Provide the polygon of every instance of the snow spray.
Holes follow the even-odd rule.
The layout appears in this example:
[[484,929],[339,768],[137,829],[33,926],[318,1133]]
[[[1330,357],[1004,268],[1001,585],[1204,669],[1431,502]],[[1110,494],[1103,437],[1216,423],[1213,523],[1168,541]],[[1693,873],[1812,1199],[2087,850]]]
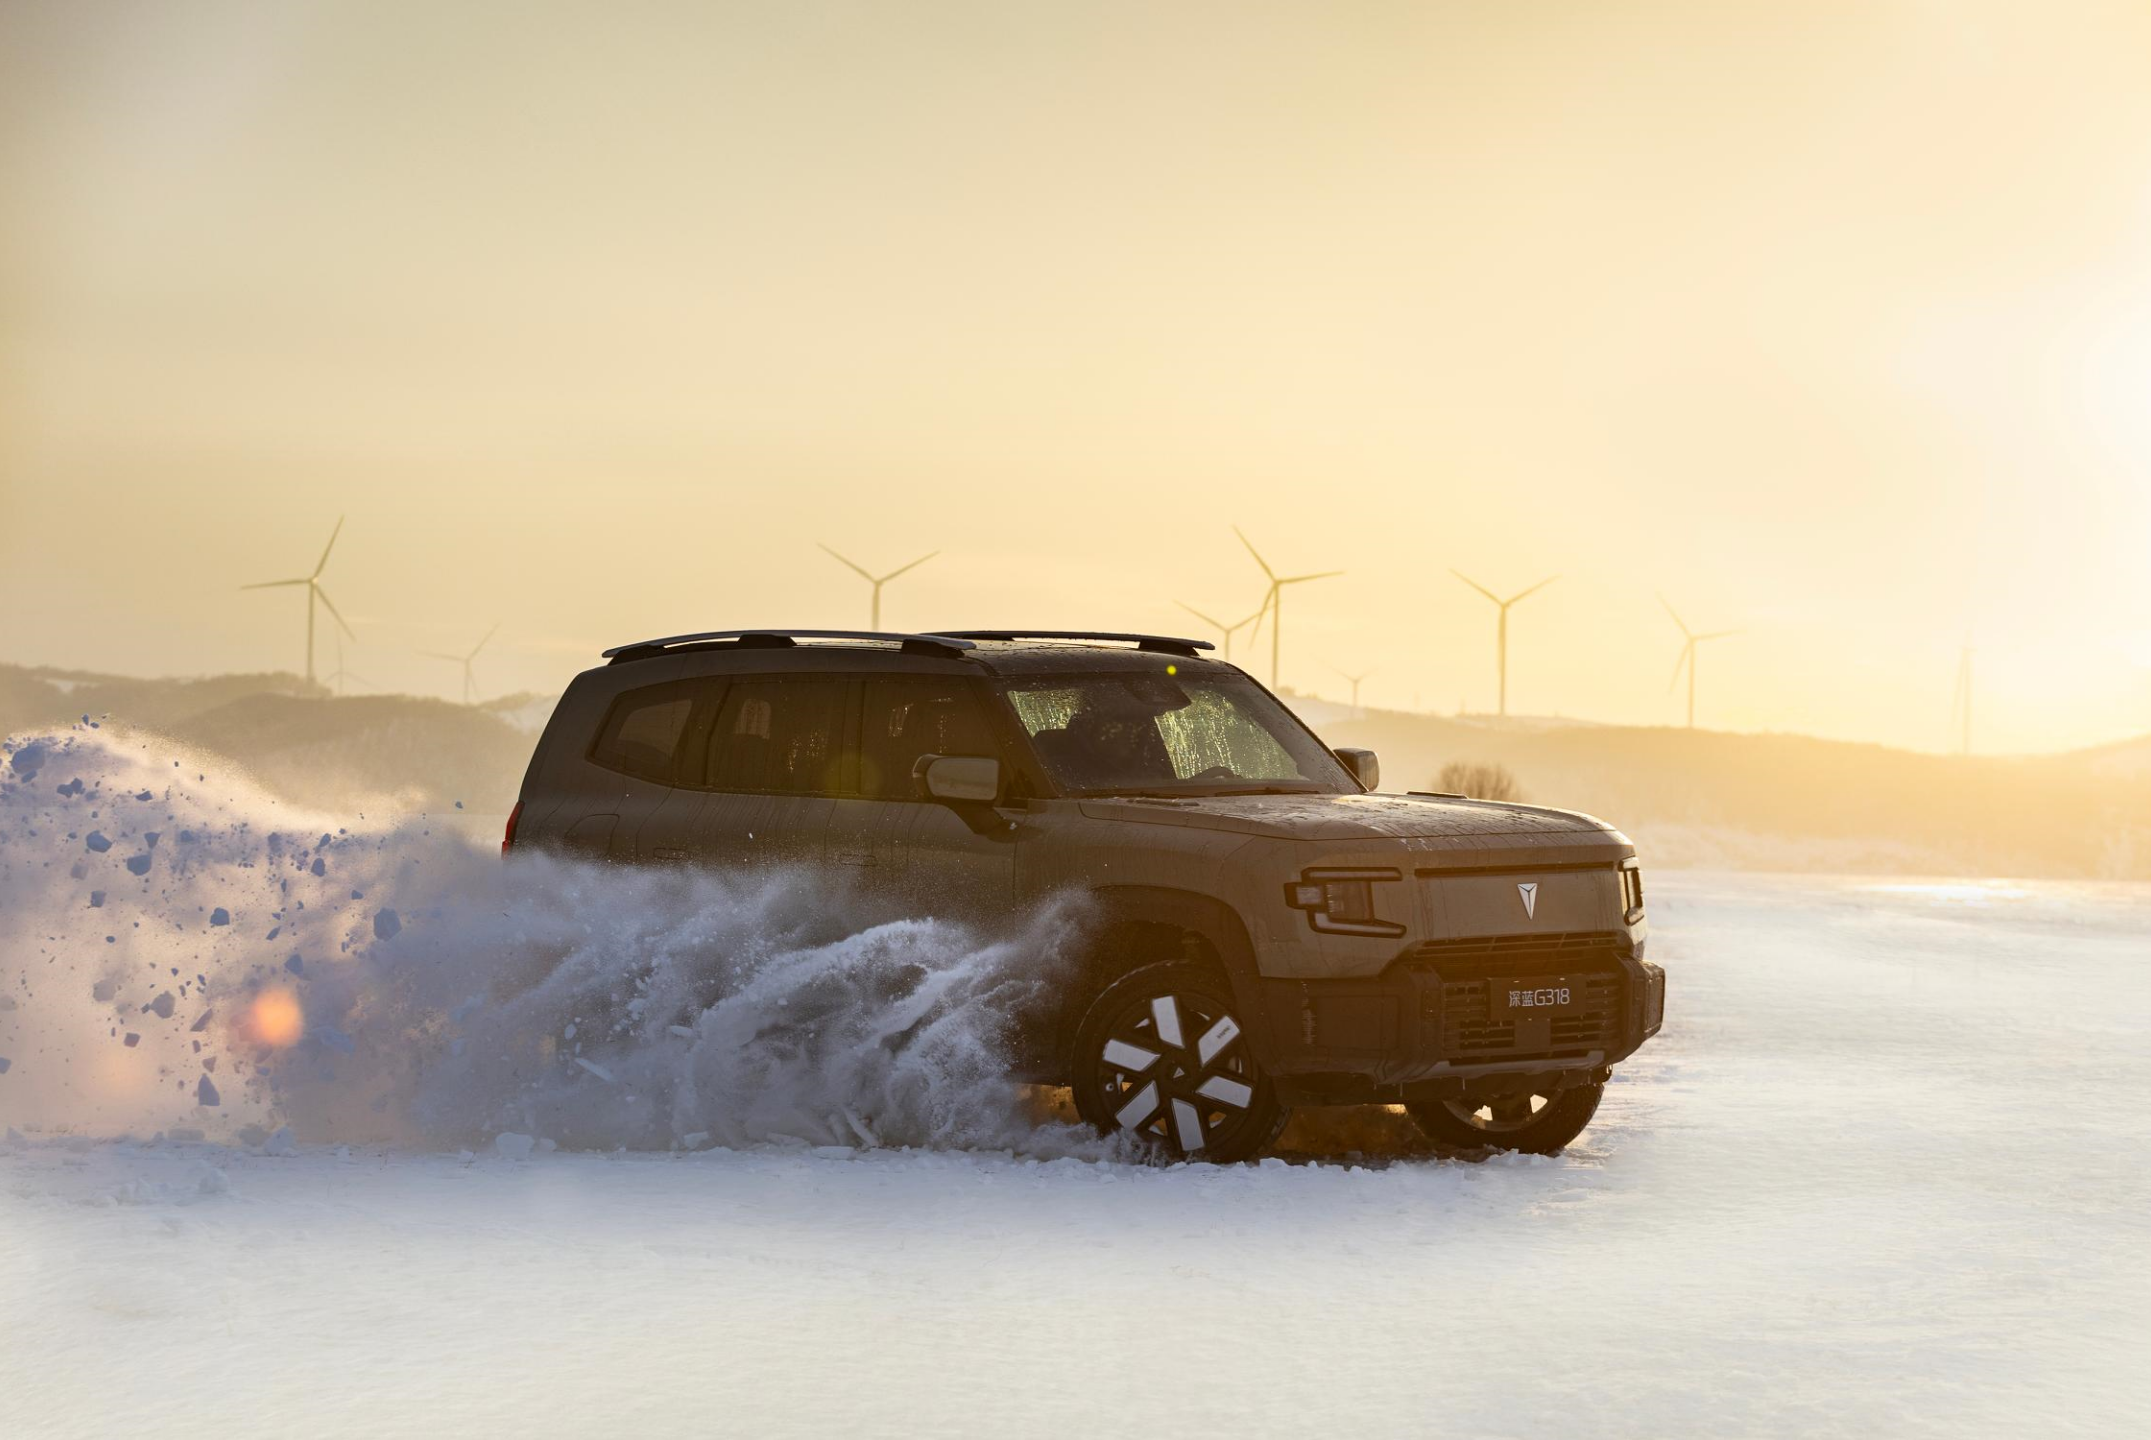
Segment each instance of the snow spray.
[[108,1135],[198,1130],[216,1139],[288,1123],[301,1141],[451,1146],[516,1133],[570,1148],[658,1148],[789,1143],[1012,1149],[1034,1154],[1103,1153],[1087,1132],[1043,1121],[1005,1071],[1013,1018],[1042,995],[1080,931],[1080,907],[1056,902],[990,934],[948,920],[879,917],[814,877],[611,866],[531,854],[504,864],[491,843],[436,817],[386,822],[311,814],[210,770],[171,742],[84,725],[9,743],[0,752],[0,1124]]

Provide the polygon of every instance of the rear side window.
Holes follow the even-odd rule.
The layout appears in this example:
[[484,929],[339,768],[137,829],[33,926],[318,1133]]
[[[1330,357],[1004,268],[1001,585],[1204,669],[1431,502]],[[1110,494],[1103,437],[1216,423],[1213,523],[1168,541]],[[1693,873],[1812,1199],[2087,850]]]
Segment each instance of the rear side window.
[[917,799],[912,773],[922,755],[995,755],[998,750],[980,705],[970,688],[952,679],[872,680],[865,683],[859,793],[879,799]]
[[676,773],[675,761],[693,709],[697,685],[693,682],[677,682],[631,690],[621,695],[608,712],[590,758],[602,768],[661,783],[672,783]]
[[729,688],[710,735],[701,783],[715,790],[767,793],[834,794],[839,790],[845,683],[839,679],[736,680]]

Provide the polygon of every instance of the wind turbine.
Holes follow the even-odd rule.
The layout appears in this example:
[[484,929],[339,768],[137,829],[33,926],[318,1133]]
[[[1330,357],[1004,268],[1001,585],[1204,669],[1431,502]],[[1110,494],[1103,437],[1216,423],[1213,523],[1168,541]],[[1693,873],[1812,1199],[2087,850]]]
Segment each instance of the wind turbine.
[[1320,572],[1293,576],[1279,577],[1238,527],[1234,525],[1233,530],[1262,570],[1269,582],[1262,606],[1256,613],[1256,629],[1259,633],[1261,617],[1268,613],[1272,631],[1272,659],[1270,684],[1275,689],[1279,680],[1281,648],[1281,608],[1282,592],[1285,586],[1339,576],[1343,571]]
[[1683,666],[1688,671],[1687,728],[1695,728],[1695,707],[1697,648],[1703,642],[1738,634],[1738,630],[1731,630],[1698,634],[1689,630],[1685,623],[1661,593],[1661,602],[1686,639],[1682,648],[1669,684],[1669,690],[1678,683]]
[[340,516],[318,563],[309,576],[241,586],[241,590],[305,586],[308,593],[307,618],[306,679],[310,686],[315,680],[314,652],[315,622],[314,604],[317,600],[325,606],[345,635],[355,637],[320,585],[319,580],[344,522]]
[[1231,657],[1234,637],[1239,630],[1260,620],[1264,612],[1262,608],[1241,620],[1229,625],[1183,602],[1176,602],[1180,607],[1220,632],[1223,646],[1223,658],[1229,661]]
[[461,656],[444,652],[422,651],[425,655],[459,664],[462,670],[463,692],[463,704],[473,704],[475,688],[473,662],[476,656],[499,629],[499,621],[493,626],[471,651]]
[[1499,613],[1497,630],[1498,684],[1498,714],[1506,716],[1506,686],[1508,614],[1510,608],[1555,580],[1558,576],[1550,577],[1504,600],[1477,582],[1452,568],[1452,574],[1497,605]]
[[1959,727],[1959,753],[1969,755],[1971,751],[1972,706],[1973,696],[1973,650],[1967,645],[1960,650],[1960,660],[1951,705],[1951,718]]
[[355,672],[349,672],[344,665],[343,642],[340,636],[337,641],[337,669],[328,677],[328,681],[334,688],[337,695],[341,696],[343,682],[347,679],[374,687],[377,683]]
[[1331,668],[1351,685],[1351,706],[1355,719],[1361,716],[1359,701],[1360,682],[1378,672],[1371,670],[1355,675],[1341,670],[1336,667]]
[[868,581],[872,588],[871,595],[870,630],[880,631],[881,591],[885,584],[937,555],[938,551],[932,552],[884,575],[878,577],[825,544],[818,543],[820,548]]

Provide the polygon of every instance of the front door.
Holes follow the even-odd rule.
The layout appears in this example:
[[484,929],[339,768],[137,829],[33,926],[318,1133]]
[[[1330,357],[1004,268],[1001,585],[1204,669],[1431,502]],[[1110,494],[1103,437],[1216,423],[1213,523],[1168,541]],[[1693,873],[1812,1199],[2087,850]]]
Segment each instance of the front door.
[[981,804],[955,807],[921,797],[914,775],[921,758],[930,755],[998,755],[999,749],[972,683],[960,677],[910,676],[861,680],[857,776],[847,795],[832,802],[824,855],[839,879],[898,903],[907,914],[1002,915],[1014,897],[1018,832],[994,808]]

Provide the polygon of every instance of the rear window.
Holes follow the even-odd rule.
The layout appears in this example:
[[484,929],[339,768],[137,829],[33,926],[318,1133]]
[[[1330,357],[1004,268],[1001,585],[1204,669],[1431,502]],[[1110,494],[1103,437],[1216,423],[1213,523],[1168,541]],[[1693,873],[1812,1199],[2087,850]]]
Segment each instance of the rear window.
[[676,773],[675,761],[691,715],[698,683],[676,682],[632,690],[621,695],[609,710],[591,754],[592,762],[604,768],[659,783],[671,783]]
[[835,794],[839,790],[843,725],[844,680],[786,679],[739,679],[730,686],[711,732],[700,783],[707,788],[725,791],[804,794]]

